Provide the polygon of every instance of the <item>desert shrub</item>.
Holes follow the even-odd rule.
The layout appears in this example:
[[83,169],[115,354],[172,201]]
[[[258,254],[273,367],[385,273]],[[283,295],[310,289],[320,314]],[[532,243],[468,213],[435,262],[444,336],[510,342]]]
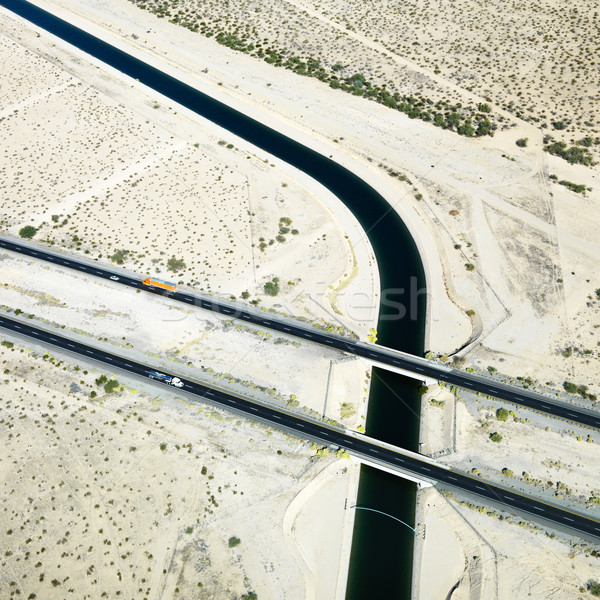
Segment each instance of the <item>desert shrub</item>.
[[34,227],[30,225],[24,227],[19,230],[19,235],[21,238],[30,239],[34,237],[38,230]]
[[507,409],[503,408],[499,408],[496,412],[496,416],[497,420],[502,421],[507,421],[507,420],[509,416],[509,412]]
[[120,385],[118,381],[116,380],[112,380],[108,382],[104,385],[104,389],[106,393],[111,394],[109,393],[114,393],[119,387]]
[[120,265],[121,264],[125,261],[129,252],[128,250],[122,250],[124,249],[120,250],[117,250],[110,258],[111,261],[115,263]]
[[503,436],[497,432],[495,432],[489,435],[490,440],[497,443],[501,442],[503,438]]
[[528,138],[521,138],[517,140],[516,141],[516,145],[519,147],[526,147],[528,142]]
[[231,548],[235,547],[241,543],[241,540],[238,538],[234,536],[233,536],[229,538],[228,543],[229,548]]
[[583,184],[576,184],[571,182],[567,180],[561,180],[557,182],[575,193],[584,193],[586,190],[586,186]]
[[95,379],[95,381],[96,385],[100,386],[104,384],[108,381],[108,379],[106,375],[101,375],[99,378]]
[[276,296],[279,292],[279,279],[276,277],[270,281],[264,284],[263,288],[265,293],[270,296]]
[[543,149],[553,155],[559,156],[571,164],[581,164],[585,166],[593,166],[596,164],[587,148],[583,147],[573,146],[569,148],[566,143],[562,141],[550,143]]
[[588,591],[594,596],[596,597],[600,597],[600,582],[593,580],[589,580],[591,581],[588,581],[586,586]]
[[186,268],[186,265],[183,259],[178,259],[173,256],[167,262],[167,269],[175,273],[182,270]]

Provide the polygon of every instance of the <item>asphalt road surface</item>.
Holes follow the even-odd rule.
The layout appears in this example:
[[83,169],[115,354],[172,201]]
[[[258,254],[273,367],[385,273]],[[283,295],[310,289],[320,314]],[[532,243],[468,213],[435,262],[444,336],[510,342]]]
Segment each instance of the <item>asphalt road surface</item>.
[[600,412],[558,401],[542,394],[492,380],[483,376],[443,366],[425,359],[383,347],[345,339],[316,329],[309,325],[305,326],[263,311],[249,309],[208,297],[198,296],[183,292],[167,293],[163,290],[147,288],[142,281],[99,266],[47,251],[32,246],[27,242],[20,243],[0,237],[0,247],[9,250],[105,279],[117,277],[118,283],[160,295],[166,295],[178,301],[288,335],[412,372],[418,377],[429,377],[458,387],[502,400],[592,428],[600,430]]
[[[404,455],[401,449],[394,450],[375,441],[274,407],[266,406],[178,376],[184,387],[171,390],[185,392],[196,400],[208,402],[297,435],[329,446],[346,448],[350,453],[380,466],[402,470],[419,478],[439,483],[444,487],[454,488],[481,497],[485,502],[519,514],[525,513],[543,525],[565,529],[596,541],[600,540],[600,523],[584,516],[528,497],[504,488],[488,484],[479,478],[469,476],[434,464],[426,458],[420,459],[413,453]],[[99,349],[19,321],[0,316],[0,327],[20,336],[24,336],[46,347],[51,346],[126,372],[133,375],[148,378],[149,372],[157,369]],[[158,385],[166,385],[171,388],[170,384],[154,383]],[[111,273],[105,272],[109,278]]]

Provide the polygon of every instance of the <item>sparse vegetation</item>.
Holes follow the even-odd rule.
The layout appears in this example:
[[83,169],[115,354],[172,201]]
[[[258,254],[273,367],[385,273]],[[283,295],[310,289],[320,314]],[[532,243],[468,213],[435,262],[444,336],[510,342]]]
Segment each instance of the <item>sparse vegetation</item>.
[[265,294],[272,296],[276,296],[279,292],[280,289],[279,284],[279,278],[275,277],[272,280],[265,283],[263,287]]
[[228,539],[228,546],[229,548],[233,548],[239,545],[241,542],[240,538],[238,538],[234,536],[233,536]]
[[178,259],[174,256],[167,261],[167,269],[175,273],[183,270],[186,268],[186,264],[183,259]]
[[571,182],[567,180],[561,180],[557,182],[575,193],[585,193],[588,188],[583,184],[576,184]]

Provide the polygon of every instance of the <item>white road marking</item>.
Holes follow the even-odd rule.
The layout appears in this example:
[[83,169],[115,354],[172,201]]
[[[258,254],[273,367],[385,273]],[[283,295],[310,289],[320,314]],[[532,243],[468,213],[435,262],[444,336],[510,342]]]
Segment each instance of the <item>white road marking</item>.
[[274,414],[273,416],[272,414],[273,418],[275,418],[281,420],[281,417],[278,415]]
[[113,359],[112,358],[107,356],[107,357],[104,358],[107,360],[108,360],[112,361]]
[[310,334],[306,333],[305,336],[311,338],[312,336]]
[[72,344],[68,343],[68,346],[71,347],[76,347]]
[[304,428],[305,426],[305,425],[301,423],[297,423],[298,426]]
[[457,481],[457,478],[450,476],[447,477],[452,480]]
[[30,332],[35,335],[39,335],[39,333],[35,331]]
[[422,469],[426,471],[430,471],[430,469],[428,468],[423,466]]
[[564,518],[569,521],[574,522],[574,519],[570,518],[565,516]]
[[287,327],[283,327],[284,330],[287,331],[291,331],[291,329]]
[[93,354],[93,351],[89,350],[87,350],[85,351],[89,354]]
[[125,363],[124,362],[125,366],[133,368],[131,367],[133,366],[128,363]]
[[545,509],[542,508],[537,506],[532,507],[535,508],[535,509],[540,511],[544,511]]
[[21,329],[21,327],[17,325],[13,326],[17,329]]
[[482,486],[474,486],[478,489],[484,490],[486,489]]
[[56,342],[57,340],[54,338],[50,337],[49,339],[52,341]]

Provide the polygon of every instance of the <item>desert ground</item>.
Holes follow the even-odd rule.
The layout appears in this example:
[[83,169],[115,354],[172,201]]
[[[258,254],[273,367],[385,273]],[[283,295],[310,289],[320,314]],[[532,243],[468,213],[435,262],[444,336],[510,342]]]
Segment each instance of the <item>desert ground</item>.
[[[597,242],[600,169],[571,163],[543,151],[546,132],[571,144],[582,136],[597,136],[594,109],[598,87],[588,44],[578,44],[568,26],[584,33],[597,19],[583,3],[566,11],[544,2],[530,26],[548,29],[545,60],[533,35],[513,35],[514,23],[482,19],[469,1],[432,6],[424,2],[401,14],[384,6],[284,4],[226,7],[229,31],[243,20],[262,42],[321,59],[324,64],[343,64],[342,74],[364,71],[374,83],[394,85],[399,91],[474,106],[488,101],[498,128],[494,136],[472,139],[440,128],[241,53],[125,2],[60,2],[39,3],[47,7],[255,117],[345,164],[383,193],[409,226],[420,248],[428,279],[429,320],[427,349],[444,361],[460,350],[460,365],[509,378],[521,377],[562,396],[564,381],[587,386],[586,393],[598,395],[600,252]],[[119,250],[126,269],[169,275],[169,258],[183,261],[174,278],[203,291],[239,298],[244,291],[265,306],[296,315],[314,317],[314,297],[327,308],[316,316],[364,336],[376,320],[376,312],[355,316],[351,311],[353,291],[367,294],[375,307],[379,289],[373,255],[352,218],[327,193],[285,165],[228,136],[110,71],[89,66],[83,57],[12,19],[3,18],[2,58],[22,75],[20,85],[3,86],[2,123],[12,134],[3,159],[2,229],[14,235],[25,225],[40,227],[36,240],[105,262]],[[460,579],[455,597],[574,597],[597,570],[597,559],[566,535],[550,540],[544,534],[480,512],[432,490],[420,493],[417,521],[427,533],[417,540],[418,597],[434,598],[431,583],[439,574],[439,545],[456,548],[434,592],[443,598]],[[597,474],[588,471],[599,441],[517,414],[527,422],[496,423],[493,404],[457,403],[455,419],[445,390],[433,390],[446,404],[424,403],[424,422],[430,453],[453,448],[444,459],[465,468],[476,463],[482,474],[516,486],[526,486],[522,471],[541,481],[551,476],[554,485],[536,491],[590,498],[598,489]],[[314,357],[307,349],[281,345],[308,370],[318,363],[320,393],[329,364],[339,377],[333,393],[365,387],[348,424],[360,423],[369,387],[363,366],[335,365],[331,356]],[[353,475],[334,463],[308,496],[334,504],[353,489]],[[298,537],[290,552],[301,552],[304,586],[315,582],[318,555],[306,535]],[[242,345],[240,332],[225,323],[215,323],[216,335],[207,335],[208,353],[215,364],[232,346],[216,342],[223,332]],[[283,400],[312,396],[301,376],[282,385],[279,374],[265,370],[264,380],[275,379]],[[145,340],[157,360],[170,360],[171,342],[148,330],[135,334],[136,346]],[[12,309],[41,291],[36,281],[20,286],[14,272],[9,282]],[[102,333],[90,320],[80,329],[118,341],[111,326],[121,322],[138,329],[130,312],[115,319]],[[490,42],[512,40],[484,59],[475,40],[485,30]],[[242,360],[210,368],[244,381]],[[275,242],[282,216],[289,218],[299,233]],[[554,587],[532,576],[531,569],[543,563],[556,578]],[[274,299],[262,293],[264,283],[274,277],[280,277],[282,294]],[[202,17],[208,24],[223,19],[217,6],[206,7]],[[184,356],[205,350],[192,330]],[[487,441],[491,425],[504,432],[502,445]],[[440,29],[434,44],[423,40],[425,25]],[[261,340],[260,352],[266,365],[274,340]],[[537,7],[527,5],[513,19],[529,19]],[[585,185],[585,194],[572,192],[561,180]],[[41,173],[29,172],[38,154],[46,164]],[[530,449],[531,427],[538,433],[539,448]],[[480,555],[496,570],[481,574]],[[173,572],[188,573],[181,554]],[[379,9],[394,26],[382,28]],[[120,216],[117,224],[107,217],[108,207]],[[80,318],[89,309],[80,293]],[[513,470],[512,482],[500,473],[503,467]],[[321,573],[330,591],[338,584]],[[570,71],[558,74],[552,60]],[[307,408],[323,410],[320,400]],[[593,404],[589,397],[570,400]],[[193,194],[200,180],[203,194]]]
[[[74,357],[52,355],[43,349],[4,340],[0,349],[3,371],[0,414],[4,450],[0,465],[2,520],[2,588],[7,596],[30,598],[153,598],[160,597],[183,598],[263,597],[302,598],[313,592],[304,571],[321,582],[332,578],[321,570],[332,566],[334,590],[342,540],[343,501],[348,482],[356,478],[358,466],[349,461],[314,458],[314,448],[308,443],[205,405],[192,403],[170,392],[160,393],[143,381],[131,381],[119,374],[117,391],[106,394],[96,380],[107,371],[78,363]],[[313,519],[332,522],[316,545],[313,533],[308,541],[303,530]],[[341,498],[341,507],[330,504],[331,496]],[[330,557],[318,565],[320,553]]]

